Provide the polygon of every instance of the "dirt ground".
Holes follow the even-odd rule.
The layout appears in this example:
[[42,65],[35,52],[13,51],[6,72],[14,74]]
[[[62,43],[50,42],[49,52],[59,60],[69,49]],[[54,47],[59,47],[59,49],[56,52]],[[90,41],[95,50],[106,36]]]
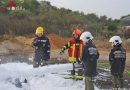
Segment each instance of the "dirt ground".
[[[101,90],[112,90],[112,80],[111,80],[111,74],[110,74],[110,71],[101,68],[98,68],[98,72],[99,73],[98,76],[95,78],[95,82],[94,82],[97,87],[100,88]],[[124,78],[123,79],[124,79],[124,84],[123,85],[125,89],[123,89],[123,90],[130,90],[130,76],[129,75],[124,75]],[[122,89],[118,89],[118,90],[122,90]],[[117,89],[116,90],[117,90]]]
[[[0,55],[4,55],[9,54],[20,52],[29,53],[33,53],[34,51],[34,50],[31,45],[31,44],[33,40],[33,38],[26,37],[20,36],[18,36],[7,40],[5,40],[1,42],[0,43]],[[69,39],[68,38],[64,38],[59,36],[55,34],[51,34],[49,35],[48,36],[49,40],[50,40],[52,53],[51,54],[51,58],[54,58],[59,60],[63,58],[63,59],[68,57],[67,52],[67,50],[64,55],[61,56],[59,55],[60,49],[63,45],[67,43]],[[100,56],[99,60],[108,60],[108,56],[111,49],[111,45],[108,41],[107,39],[102,39],[104,40],[94,40],[94,42],[98,49],[100,53]],[[129,67],[130,65],[130,43],[126,42],[126,39],[123,44],[124,48],[125,47],[127,51],[127,63],[126,63]]]

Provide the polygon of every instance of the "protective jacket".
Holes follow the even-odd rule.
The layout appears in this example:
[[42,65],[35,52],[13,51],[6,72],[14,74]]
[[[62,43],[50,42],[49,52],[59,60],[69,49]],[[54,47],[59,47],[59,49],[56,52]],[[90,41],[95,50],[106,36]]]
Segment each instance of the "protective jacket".
[[77,39],[73,38],[65,45],[64,46],[62,49],[63,52],[64,50],[68,49],[69,58],[69,62],[76,62],[78,59],[79,61],[82,54],[83,45],[83,41],[78,38]]
[[86,44],[84,47],[82,55],[82,59],[84,67],[84,75],[90,77],[96,76],[97,74],[97,69],[96,71],[97,64],[97,60],[99,57],[99,53],[95,45],[90,41],[87,43]]
[[120,45],[116,46],[114,46],[111,50],[110,54],[109,55],[109,60],[111,67],[111,74],[116,75],[122,75],[124,71],[126,58],[126,50]]
[[34,61],[38,61],[38,62],[42,60],[48,60],[50,57],[50,44],[49,39],[45,36],[41,36],[43,37],[37,37],[33,40],[32,45],[35,49],[35,54]]

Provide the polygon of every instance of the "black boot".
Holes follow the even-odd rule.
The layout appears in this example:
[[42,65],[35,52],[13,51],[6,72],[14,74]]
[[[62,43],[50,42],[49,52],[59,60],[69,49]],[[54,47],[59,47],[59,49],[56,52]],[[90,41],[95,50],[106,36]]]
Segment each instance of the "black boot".
[[75,70],[71,70],[71,75],[75,75]]
[[78,69],[78,76],[83,76],[83,69]]
[[35,61],[33,63],[33,68],[38,68],[39,67],[39,63]]
[[41,67],[46,65],[46,61],[45,60],[41,60],[40,64],[41,66]]

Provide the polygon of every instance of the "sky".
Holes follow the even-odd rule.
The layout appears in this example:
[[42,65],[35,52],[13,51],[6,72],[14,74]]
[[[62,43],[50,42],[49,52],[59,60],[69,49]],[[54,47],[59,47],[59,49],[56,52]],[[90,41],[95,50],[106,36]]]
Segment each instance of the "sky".
[[[67,9],[70,9],[74,11],[84,12],[84,14],[93,13],[97,14],[99,16],[105,15],[109,18],[116,19],[120,19],[122,15],[123,16],[130,14],[130,0],[46,0],[46,1],[50,1],[52,5],[57,7],[59,8],[63,7]],[[45,0],[37,0],[39,1],[43,1]]]

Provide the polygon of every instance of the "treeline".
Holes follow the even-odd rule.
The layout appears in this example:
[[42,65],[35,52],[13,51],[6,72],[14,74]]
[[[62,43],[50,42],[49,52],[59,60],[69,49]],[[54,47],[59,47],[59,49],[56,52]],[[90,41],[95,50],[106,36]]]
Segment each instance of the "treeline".
[[[114,20],[110,18],[107,18],[107,16],[100,16],[100,17],[93,13],[87,14],[82,13],[84,12],[74,11],[73,11],[69,9],[62,8],[58,8],[54,6],[52,6],[50,2],[46,1],[43,1],[39,2],[35,0],[23,0],[23,2],[20,1],[22,0],[14,0],[15,4],[15,6],[19,6],[23,8],[23,10],[19,10],[13,11],[12,10],[2,11],[0,13],[0,35],[27,35],[34,34],[35,32],[36,27],[40,25],[41,26],[43,26],[46,31],[47,34],[54,33],[59,34],[59,35],[68,37],[71,36],[72,30],[76,27],[77,27],[81,28],[82,31],[90,31],[97,37],[98,37],[102,36],[107,38],[116,33],[116,34],[125,35],[122,32],[121,28],[123,24],[120,20]],[[8,4],[5,5],[8,6]],[[1,1],[0,4],[1,6]],[[4,2],[7,3],[9,2]]]

